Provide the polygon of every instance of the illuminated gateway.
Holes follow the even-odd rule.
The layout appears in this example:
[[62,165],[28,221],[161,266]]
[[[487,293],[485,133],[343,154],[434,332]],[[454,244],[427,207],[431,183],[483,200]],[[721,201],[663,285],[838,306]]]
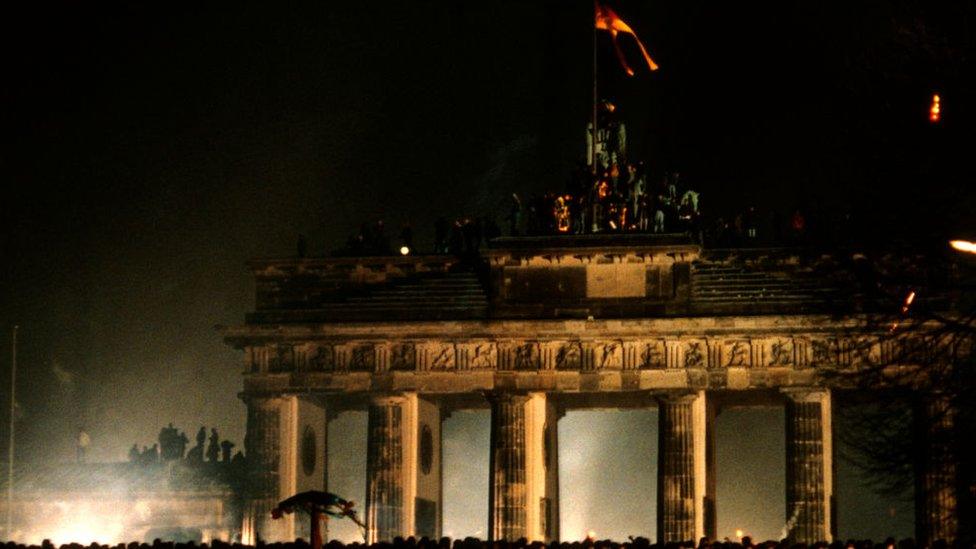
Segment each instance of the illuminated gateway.
[[[716,534],[713,420],[718,408],[753,402],[786,407],[786,508],[792,540],[803,542],[834,539],[834,466],[831,419],[832,386],[818,374],[828,368],[855,366],[864,359],[885,360],[893,351],[883,338],[864,339],[855,315],[831,315],[853,301],[842,279],[824,277],[816,260],[785,254],[707,251],[679,237],[640,235],[497,238],[480,257],[425,256],[255,260],[249,264],[256,280],[256,306],[243,325],[224,329],[225,342],[243,351],[245,370],[242,396],[248,408],[246,446],[250,484],[244,500],[243,540],[284,540],[306,535],[304,520],[271,520],[269,511],[276,502],[303,490],[326,490],[327,423],[338,411],[368,409],[367,497],[364,512],[370,542],[400,536],[441,536],[441,422],[453,409],[490,408],[489,536],[493,539],[559,540],[557,421],[567,409],[657,407],[659,411],[657,530],[660,542],[695,540]],[[916,526],[924,539],[954,538],[956,527],[954,478],[944,470],[921,473]]]

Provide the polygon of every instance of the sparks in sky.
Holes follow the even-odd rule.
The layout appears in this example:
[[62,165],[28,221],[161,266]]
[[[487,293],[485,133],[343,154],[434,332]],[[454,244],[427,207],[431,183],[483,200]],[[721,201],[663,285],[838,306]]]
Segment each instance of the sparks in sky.
[[929,118],[932,123],[936,123],[939,122],[941,115],[941,99],[939,94],[933,94],[931,105],[930,107]]

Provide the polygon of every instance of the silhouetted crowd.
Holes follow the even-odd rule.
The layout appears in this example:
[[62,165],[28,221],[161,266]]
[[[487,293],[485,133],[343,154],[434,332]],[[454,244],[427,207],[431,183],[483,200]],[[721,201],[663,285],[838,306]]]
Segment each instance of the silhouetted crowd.
[[512,194],[508,218],[510,235],[590,234],[603,233],[687,233],[697,240],[701,239],[701,229],[698,191],[681,188],[679,172],[668,173],[654,184],[649,184],[643,163],[620,165],[615,154],[611,153],[608,165],[599,162],[594,175],[586,166],[579,166],[565,193],[550,193],[540,196],[532,196],[524,203],[517,194]]
[[189,463],[223,463],[227,464],[244,461],[243,453],[239,451],[232,456],[232,452],[235,444],[228,440],[221,440],[216,429],[212,428],[208,439],[206,428],[201,426],[196,435],[196,445],[188,449],[189,440],[185,432],[179,430],[171,423],[160,431],[157,442],[150,447],[144,445],[140,451],[138,444],[133,444],[128,453],[128,459],[130,463],[143,465],[148,465],[182,460]]
[[[702,540],[697,544],[692,542],[661,544],[651,543],[647,538],[637,537],[625,542],[589,539],[575,542],[530,543],[523,539],[512,542],[489,542],[470,537],[462,539],[443,538],[436,540],[425,538],[397,538],[392,541],[373,544],[329,542],[323,546],[329,549],[697,549],[921,549],[926,546],[935,549],[973,549],[976,545],[972,542],[957,541],[951,544],[939,540],[928,546],[919,545],[911,538],[898,541],[891,538],[879,543],[868,540],[853,540],[804,544],[792,544],[784,540],[755,543],[747,537],[740,542]],[[158,539],[150,543],[133,542],[126,544],[106,545],[94,543],[86,545],[75,543],[61,545],[59,549],[248,549],[252,547],[272,549],[309,549],[310,545],[300,538],[294,542],[265,544],[260,542],[255,546],[224,542],[216,540],[210,543],[179,542],[163,542]],[[1,549],[56,549],[54,545],[46,541],[41,545],[26,545],[9,542],[0,545]]]

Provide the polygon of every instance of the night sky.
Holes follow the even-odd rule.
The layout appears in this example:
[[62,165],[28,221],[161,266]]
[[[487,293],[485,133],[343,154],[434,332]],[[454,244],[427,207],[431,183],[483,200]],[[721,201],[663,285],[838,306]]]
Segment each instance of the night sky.
[[[247,258],[293,255],[298,234],[305,233],[316,256],[337,249],[361,222],[383,219],[394,235],[409,221],[422,246],[429,245],[436,216],[503,215],[505,196],[562,189],[583,152],[583,133],[591,99],[591,2],[549,0],[536,2],[314,2],[306,5],[38,2],[0,19],[0,120],[6,140],[0,151],[0,375],[8,379],[11,326],[20,324],[18,459],[69,460],[79,426],[92,434],[94,460],[122,460],[131,443],[149,444],[170,420],[191,434],[205,424],[242,445],[244,408],[238,399],[240,356],[221,342],[214,326],[240,323],[253,301]],[[622,37],[639,75],[628,80],[617,65],[607,35],[600,40],[601,90],[617,104],[629,129],[630,150],[656,175],[676,169],[701,195],[706,216],[728,216],[754,203],[764,216],[801,207],[826,227],[838,212],[852,212],[868,237],[941,242],[947,235],[975,235],[971,222],[974,39],[974,5],[884,0],[857,3],[791,2],[764,4],[618,0],[609,4],[637,31],[662,69],[649,74]],[[721,420],[730,473],[720,474],[720,518],[726,500],[739,518],[775,509],[750,529],[774,537],[782,526],[782,479],[736,485],[732,479],[782,463],[782,415],[774,410],[732,411]],[[568,460],[567,439],[592,437],[594,460],[609,443],[619,444],[622,468],[642,460],[653,466],[656,413],[568,414],[559,428]],[[874,500],[852,481],[843,486],[856,505],[841,506],[841,535],[910,534],[910,514]],[[488,446],[485,417],[459,414],[445,427]],[[564,533],[572,512],[591,517],[596,533],[616,515],[597,502],[574,510],[563,500]],[[605,527],[607,535],[651,534],[652,514]],[[474,508],[447,521],[465,535],[484,514]],[[578,501],[601,480],[577,463]],[[488,465],[485,456],[454,455],[457,472]],[[926,119],[932,93],[942,95],[943,120],[935,126]],[[654,486],[649,472],[611,481],[612,486]],[[736,526],[720,522],[722,536]]]

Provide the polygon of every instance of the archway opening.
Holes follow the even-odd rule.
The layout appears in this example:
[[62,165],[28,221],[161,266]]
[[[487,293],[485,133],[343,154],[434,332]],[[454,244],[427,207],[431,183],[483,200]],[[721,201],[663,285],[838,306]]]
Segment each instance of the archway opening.
[[459,539],[469,536],[487,540],[488,510],[488,492],[490,445],[490,412],[487,408],[455,411],[442,423],[442,478],[443,494],[442,531],[444,536]]
[[[331,420],[328,425],[327,464],[327,490],[356,503],[356,509],[361,519],[365,520],[366,490],[366,478],[367,411],[344,411]],[[362,533],[358,526],[348,519],[330,519],[327,528],[327,536],[329,540],[336,540],[346,543],[363,541]]]
[[626,541],[630,536],[656,539],[657,461],[658,411],[651,408],[618,410],[580,410],[567,412],[558,425],[559,464],[560,538],[564,541],[579,541],[592,534],[599,539]]
[[785,413],[783,407],[739,407],[722,409],[714,422],[715,436],[716,491],[717,538],[738,541],[738,531],[744,536],[751,536],[754,541],[780,540],[785,522]]
[[[890,404],[883,408],[871,403],[869,399],[852,398],[850,402],[843,402],[848,396],[842,393],[836,393],[833,420],[835,459],[835,474],[834,487],[838,537],[842,539],[871,539],[879,541],[891,536],[900,539],[914,536],[915,519],[913,498],[914,476],[910,466],[899,466],[897,457],[886,467],[883,461],[869,459],[858,447],[864,444],[884,444],[884,439],[894,437],[904,444],[912,444],[911,408]],[[884,433],[866,431],[876,427],[875,422],[881,417],[885,418],[878,431],[884,428]],[[890,448],[890,455],[897,456],[904,455],[904,448]],[[870,474],[861,463],[874,469],[876,473]]]

